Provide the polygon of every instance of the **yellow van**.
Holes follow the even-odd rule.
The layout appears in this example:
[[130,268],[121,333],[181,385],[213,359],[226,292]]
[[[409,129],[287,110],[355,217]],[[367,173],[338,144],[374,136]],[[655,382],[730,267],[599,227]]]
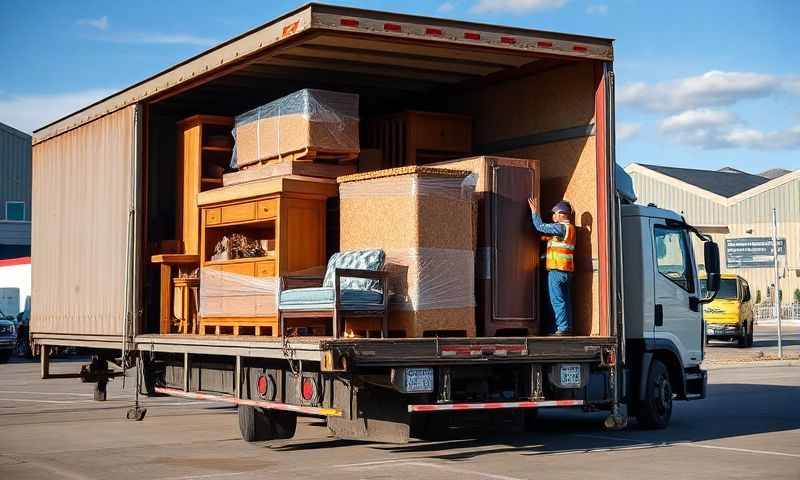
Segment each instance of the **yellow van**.
[[[730,340],[737,339],[739,347],[751,347],[753,343],[753,310],[749,285],[746,280],[736,274],[721,274],[720,289],[714,300],[703,307],[703,315],[706,331],[706,344],[710,339]],[[705,291],[705,278],[701,277],[701,285]]]

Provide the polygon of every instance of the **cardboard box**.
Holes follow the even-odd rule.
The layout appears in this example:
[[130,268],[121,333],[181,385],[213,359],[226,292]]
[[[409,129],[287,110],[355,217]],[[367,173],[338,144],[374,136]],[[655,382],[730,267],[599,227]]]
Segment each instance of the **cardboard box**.
[[427,336],[475,336],[474,267],[475,226],[472,178],[469,171],[447,170],[413,166],[340,177],[340,247],[342,251],[369,248],[380,248],[386,252],[385,269],[391,273],[389,282],[391,293],[389,331],[392,336],[422,337]]

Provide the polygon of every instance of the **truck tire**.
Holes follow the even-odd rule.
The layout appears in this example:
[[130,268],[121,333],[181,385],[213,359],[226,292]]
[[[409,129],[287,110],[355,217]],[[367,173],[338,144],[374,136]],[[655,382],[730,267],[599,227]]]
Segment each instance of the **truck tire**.
[[747,336],[747,347],[751,347],[753,346],[754,338],[754,334],[752,324],[751,327],[750,331]]
[[747,325],[745,322],[744,330],[743,334],[738,337],[738,347],[742,348],[746,348],[752,346],[752,332],[748,333]]
[[296,413],[277,410],[269,410],[251,406],[239,405],[238,411],[240,431],[243,439],[248,442],[252,442],[265,441],[275,439],[286,439],[291,438],[295,435],[297,422],[297,417]]
[[636,409],[636,416],[639,423],[643,428],[652,429],[661,429],[666,428],[670,420],[672,410],[673,396],[673,390],[671,385],[667,368],[660,360],[653,360],[649,369],[645,391],[645,399],[640,401]]

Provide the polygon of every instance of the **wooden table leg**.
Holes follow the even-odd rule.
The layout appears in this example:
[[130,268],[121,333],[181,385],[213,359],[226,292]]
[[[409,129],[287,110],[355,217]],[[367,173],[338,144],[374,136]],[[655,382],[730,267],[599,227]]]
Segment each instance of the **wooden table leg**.
[[162,263],[160,266],[160,334],[168,334],[170,333],[172,302],[172,267],[168,264]]

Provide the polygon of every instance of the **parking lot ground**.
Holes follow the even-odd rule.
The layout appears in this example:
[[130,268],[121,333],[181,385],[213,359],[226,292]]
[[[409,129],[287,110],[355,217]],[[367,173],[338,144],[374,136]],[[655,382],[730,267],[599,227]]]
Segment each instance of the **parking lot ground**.
[[[754,331],[754,342],[751,348],[741,348],[734,342],[712,340],[705,348],[705,366],[710,367],[721,364],[761,361],[778,359],[778,333],[776,325],[756,325]],[[789,360],[800,360],[800,326],[794,325],[787,325],[782,328],[782,339],[784,359]]]
[[[240,441],[235,410],[225,405],[170,398],[146,398],[147,416],[141,423],[123,419],[133,400],[133,381],[129,377],[123,390],[121,377],[109,384],[109,401],[93,402],[91,386],[71,377],[39,380],[37,363],[13,363],[0,366],[0,479],[231,479],[272,478],[379,479],[396,478],[516,480],[529,478],[634,479],[640,478],[701,479],[761,478],[798,480],[800,469],[800,367],[762,367],[711,371],[708,400],[676,403],[671,426],[665,431],[642,431],[633,425],[625,431],[605,432],[599,427],[605,414],[576,411],[542,411],[538,430],[532,433],[483,435],[468,432],[439,442],[413,441],[405,446],[344,441],[328,437],[322,419],[302,419],[295,439],[253,444]],[[52,373],[76,373],[81,363],[73,361],[53,361]]]

